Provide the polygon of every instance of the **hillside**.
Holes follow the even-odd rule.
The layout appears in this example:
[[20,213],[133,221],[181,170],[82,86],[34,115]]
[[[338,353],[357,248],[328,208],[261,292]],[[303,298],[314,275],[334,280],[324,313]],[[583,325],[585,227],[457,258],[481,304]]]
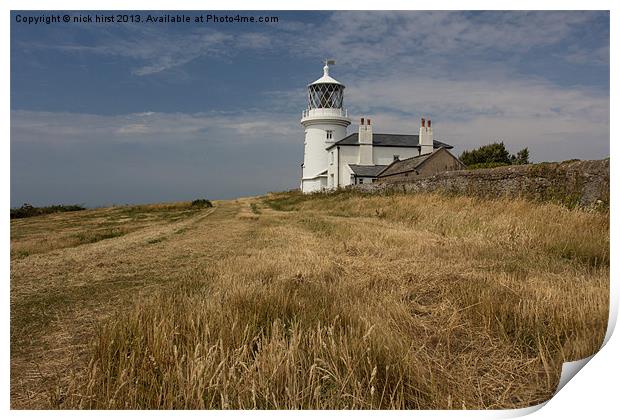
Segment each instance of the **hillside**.
[[11,220],[11,408],[509,408],[529,406],[547,400],[557,385],[562,361],[586,357],[600,348],[607,324],[609,275],[609,214],[605,211],[591,211],[520,200],[449,197],[437,194],[365,195],[353,191],[305,197],[295,192],[213,203],[215,208],[195,209],[188,203],[88,210]]

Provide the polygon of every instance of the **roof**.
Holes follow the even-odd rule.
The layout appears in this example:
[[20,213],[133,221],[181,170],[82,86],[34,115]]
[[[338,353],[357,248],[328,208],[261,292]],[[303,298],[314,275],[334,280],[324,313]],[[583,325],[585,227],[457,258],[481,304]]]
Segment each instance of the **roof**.
[[382,177],[401,173],[414,171],[418,169],[425,162],[430,158],[435,155],[439,153],[443,150],[454,159],[462,163],[460,160],[453,155],[445,147],[441,147],[430,153],[402,160],[398,160],[389,165],[382,171],[378,175]]
[[325,83],[330,84],[336,84],[341,85],[343,84],[334,79],[330,76],[329,75],[329,68],[326,64],[323,69],[324,71],[324,75],[320,78],[313,82],[308,85],[309,86],[317,84],[321,84]]
[[354,174],[357,176],[366,177],[375,177],[389,165],[364,165],[348,164]]
[[309,86],[317,84],[327,83],[330,84],[336,84],[341,85],[343,84],[339,82],[328,75],[325,75],[313,82],[308,85]]
[[[375,133],[373,136],[373,147],[420,147],[419,142],[419,135],[397,134],[385,134]],[[328,150],[335,146],[359,146],[358,137],[358,133],[354,133],[333,144],[327,148]],[[434,140],[434,148],[438,148],[443,147],[447,149],[452,149],[452,146],[437,140]]]
[[429,157],[435,153],[435,152],[430,153],[402,160],[395,161],[390,165],[383,171],[381,172],[381,176],[386,176],[395,174],[399,173],[412,171],[419,167]]

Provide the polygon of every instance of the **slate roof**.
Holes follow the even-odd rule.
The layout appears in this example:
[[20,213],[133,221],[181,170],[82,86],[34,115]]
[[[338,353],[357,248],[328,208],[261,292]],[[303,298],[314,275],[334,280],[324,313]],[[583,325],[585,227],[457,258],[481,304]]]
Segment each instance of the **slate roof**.
[[[419,135],[397,134],[387,134],[375,133],[373,136],[373,147],[420,147],[419,142]],[[335,146],[359,146],[358,137],[358,133],[353,133],[328,147],[327,151]],[[447,149],[451,149],[454,147],[440,141],[434,140],[434,148],[438,148],[443,147]]]
[[395,161],[386,167],[383,171],[378,174],[379,177],[387,176],[401,173],[415,171],[425,162],[431,157],[439,153],[443,150],[454,159],[459,162],[464,169],[465,165],[460,160],[449,152],[446,147],[442,147],[435,150],[431,153],[397,161]]
[[426,154],[398,161],[395,161],[379,174],[382,176],[386,176],[404,172],[407,172],[415,170],[418,167],[429,157],[434,153]]
[[355,175],[363,177],[375,177],[389,165],[363,165],[349,164],[349,166]]

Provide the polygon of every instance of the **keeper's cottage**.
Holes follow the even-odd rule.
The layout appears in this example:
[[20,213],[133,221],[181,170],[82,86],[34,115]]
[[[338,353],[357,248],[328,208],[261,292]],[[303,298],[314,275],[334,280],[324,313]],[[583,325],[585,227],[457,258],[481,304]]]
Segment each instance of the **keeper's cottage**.
[[[307,107],[302,114],[301,123],[305,130],[304,147],[304,160],[302,166],[301,190],[306,193],[364,183],[374,182],[385,171],[395,163],[423,156],[427,157],[415,161],[436,161],[432,165],[436,172],[458,168],[462,163],[447,150],[454,147],[434,139],[430,120],[421,119],[419,134],[392,134],[374,133],[370,119],[361,117],[358,132],[347,135],[347,127],[352,123],[343,104],[345,86],[330,76],[329,67],[334,61],[328,59],[323,69],[324,73],[322,77],[308,85]],[[397,166],[413,168],[414,165],[401,164]],[[433,153],[441,149],[446,152]],[[388,172],[393,174],[395,168]]]

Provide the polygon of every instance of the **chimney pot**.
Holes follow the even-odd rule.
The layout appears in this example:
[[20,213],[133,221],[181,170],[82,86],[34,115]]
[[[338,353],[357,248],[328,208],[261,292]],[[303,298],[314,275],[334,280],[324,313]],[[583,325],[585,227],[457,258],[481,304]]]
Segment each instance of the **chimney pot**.
[[362,117],[360,121],[360,125],[364,125],[364,118]]
[[369,119],[367,119],[367,124],[370,125],[371,125],[371,120]]
[[421,126],[424,127],[425,127],[425,118],[421,118]]
[[429,118],[428,123],[428,127],[431,128],[431,121]]

